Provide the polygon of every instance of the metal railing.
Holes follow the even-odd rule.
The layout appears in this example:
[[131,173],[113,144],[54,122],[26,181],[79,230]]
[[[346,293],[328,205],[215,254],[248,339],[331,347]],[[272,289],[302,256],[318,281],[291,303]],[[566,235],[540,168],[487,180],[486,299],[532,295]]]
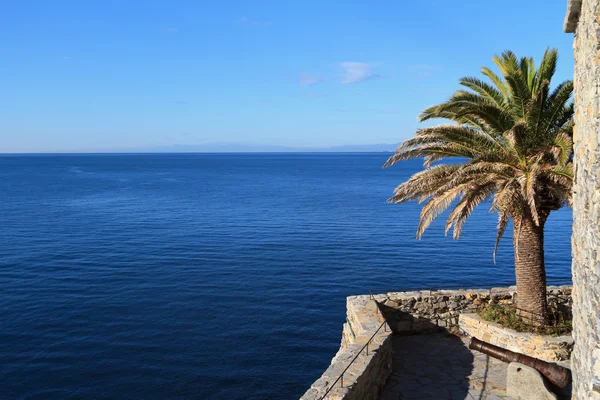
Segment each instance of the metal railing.
[[387,322],[384,317],[383,322],[358,352],[355,356],[341,373],[338,377],[331,385],[320,399],[321,400],[325,399],[329,393],[333,390],[338,382],[340,382],[340,387],[343,388],[344,386],[343,377],[346,372],[353,364],[356,360],[362,353],[366,348],[366,355],[369,356],[369,349],[368,347],[371,342],[379,332],[383,326],[385,332],[387,332]]

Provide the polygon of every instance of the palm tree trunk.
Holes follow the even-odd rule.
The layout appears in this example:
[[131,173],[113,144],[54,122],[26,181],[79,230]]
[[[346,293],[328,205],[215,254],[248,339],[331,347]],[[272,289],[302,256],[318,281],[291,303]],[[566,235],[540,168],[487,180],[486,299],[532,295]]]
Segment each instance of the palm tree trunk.
[[517,291],[517,305],[520,310],[519,314],[523,320],[536,326],[544,324],[547,319],[547,308],[546,275],[544,261],[544,227],[546,216],[540,215],[539,227],[530,217],[514,218],[514,233],[513,237]]

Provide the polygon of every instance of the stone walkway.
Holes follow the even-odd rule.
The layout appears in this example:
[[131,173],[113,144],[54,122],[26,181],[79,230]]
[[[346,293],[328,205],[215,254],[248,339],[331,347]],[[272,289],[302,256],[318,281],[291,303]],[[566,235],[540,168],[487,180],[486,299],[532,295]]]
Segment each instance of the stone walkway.
[[444,333],[407,336],[393,336],[394,357],[393,362],[393,371],[381,395],[380,400],[503,400],[511,399],[505,394],[507,364],[479,352],[467,349],[469,338],[461,338]]

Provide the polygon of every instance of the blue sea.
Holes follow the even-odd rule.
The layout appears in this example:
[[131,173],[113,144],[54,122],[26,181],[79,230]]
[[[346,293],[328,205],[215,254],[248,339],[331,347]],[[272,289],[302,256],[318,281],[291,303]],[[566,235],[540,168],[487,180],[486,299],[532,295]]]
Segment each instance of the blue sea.
[[[49,155],[0,157],[0,399],[297,399],[326,368],[339,346],[345,314],[345,297],[376,290],[514,282],[510,231],[502,242],[496,266],[492,258],[497,218],[485,206],[477,210],[466,224],[460,241],[444,236],[442,219],[433,224],[420,241],[414,239],[420,207],[416,202],[403,205],[385,204],[394,187],[422,167],[417,160],[382,170],[387,154],[166,154],[160,155]],[[549,281],[570,280],[571,210],[565,209],[551,214],[546,229],[546,260]]]

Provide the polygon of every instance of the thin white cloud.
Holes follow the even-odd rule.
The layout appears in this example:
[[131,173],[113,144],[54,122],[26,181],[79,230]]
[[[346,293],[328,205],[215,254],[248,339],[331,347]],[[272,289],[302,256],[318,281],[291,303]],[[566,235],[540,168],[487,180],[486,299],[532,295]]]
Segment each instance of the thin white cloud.
[[324,79],[317,75],[308,73],[303,73],[298,75],[298,83],[303,86],[312,86],[323,81],[323,80]]
[[373,64],[357,62],[341,62],[339,65],[344,71],[341,82],[343,84],[352,84],[372,79],[380,78],[381,75],[373,71]]

